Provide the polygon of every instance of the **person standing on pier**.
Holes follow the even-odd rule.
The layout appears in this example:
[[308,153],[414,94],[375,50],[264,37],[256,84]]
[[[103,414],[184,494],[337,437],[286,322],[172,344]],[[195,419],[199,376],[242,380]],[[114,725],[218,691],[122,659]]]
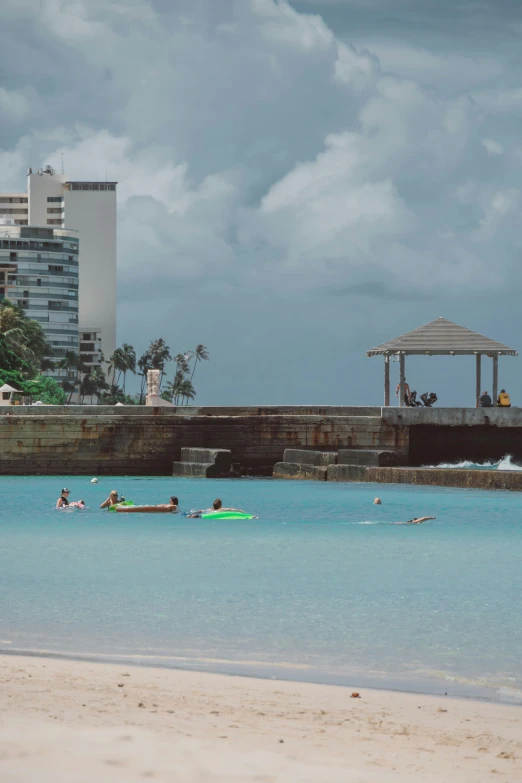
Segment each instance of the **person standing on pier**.
[[[410,388],[405,378],[404,385],[404,404],[409,407],[410,401]],[[396,392],[396,396],[398,399],[400,388],[400,381],[398,385],[397,383]]]

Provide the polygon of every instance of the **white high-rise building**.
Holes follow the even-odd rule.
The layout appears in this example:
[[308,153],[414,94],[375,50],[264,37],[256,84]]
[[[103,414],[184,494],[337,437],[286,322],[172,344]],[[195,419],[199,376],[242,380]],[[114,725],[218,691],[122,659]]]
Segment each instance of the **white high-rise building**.
[[75,229],[79,238],[79,348],[83,364],[91,367],[99,364],[102,351],[106,360],[113,354],[116,344],[116,182],[69,181],[63,173],[57,173],[49,166],[36,172],[29,168],[27,194],[0,194],[0,217],[10,217],[16,225]]

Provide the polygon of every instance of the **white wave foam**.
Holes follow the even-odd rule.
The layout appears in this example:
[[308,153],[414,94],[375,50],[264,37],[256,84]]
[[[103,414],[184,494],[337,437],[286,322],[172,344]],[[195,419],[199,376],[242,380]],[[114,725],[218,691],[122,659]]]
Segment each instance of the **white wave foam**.
[[515,463],[510,455],[506,455],[500,461],[486,461],[483,463],[478,463],[468,460],[452,463],[442,463],[435,465],[429,465],[423,466],[428,468],[451,469],[461,468],[470,469],[486,469],[508,471],[522,471],[522,466]]

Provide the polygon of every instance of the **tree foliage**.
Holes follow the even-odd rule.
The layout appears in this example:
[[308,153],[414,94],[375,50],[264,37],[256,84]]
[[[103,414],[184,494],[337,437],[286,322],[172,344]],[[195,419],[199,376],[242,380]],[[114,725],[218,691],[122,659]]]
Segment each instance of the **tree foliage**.
[[50,377],[42,376],[32,379],[28,379],[19,371],[0,369],[0,385],[7,384],[20,391],[31,395],[34,401],[40,401],[45,404],[56,405],[62,405],[66,404],[67,398],[66,393],[56,380]]
[[41,369],[46,356],[52,355],[52,349],[46,339],[40,324],[32,319],[27,318],[22,309],[5,298],[0,303],[0,368],[4,369],[17,370],[27,378],[34,377]]

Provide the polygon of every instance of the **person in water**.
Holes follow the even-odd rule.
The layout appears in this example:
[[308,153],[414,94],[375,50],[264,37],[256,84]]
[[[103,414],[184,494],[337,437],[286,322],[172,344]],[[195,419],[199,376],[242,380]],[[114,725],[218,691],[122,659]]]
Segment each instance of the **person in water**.
[[118,493],[114,490],[110,492],[109,497],[100,505],[100,509],[109,508],[109,507],[125,500],[124,497],[118,498]]
[[229,511],[233,512],[246,513],[240,509],[235,508],[223,507],[221,499],[217,498],[213,503],[212,509],[207,510],[211,512],[213,511],[215,512],[222,511]]
[[428,517],[422,517],[416,518],[409,520],[405,523],[398,523],[401,524],[419,524],[429,520],[433,520],[437,518],[433,517],[426,516]]
[[376,497],[373,502],[374,505],[381,505],[382,503],[381,499],[377,497]]
[[179,500],[176,496],[172,496],[168,504],[159,504],[158,503],[157,508],[163,508],[171,510],[174,513],[178,512]]
[[73,502],[69,503],[69,506],[72,507],[76,507],[80,509],[84,509],[85,507],[85,501],[83,500],[79,500],[81,501]]
[[228,508],[223,507],[221,499],[217,498],[213,503],[211,508],[206,509],[197,511],[191,514],[187,515],[187,518],[200,518],[202,514],[206,513],[204,514],[215,512],[232,512],[247,513],[242,510],[235,508]]
[[65,488],[61,490],[61,492],[60,496],[58,499],[56,504],[56,508],[60,508],[65,507],[69,505],[68,497],[71,491],[66,488]]

